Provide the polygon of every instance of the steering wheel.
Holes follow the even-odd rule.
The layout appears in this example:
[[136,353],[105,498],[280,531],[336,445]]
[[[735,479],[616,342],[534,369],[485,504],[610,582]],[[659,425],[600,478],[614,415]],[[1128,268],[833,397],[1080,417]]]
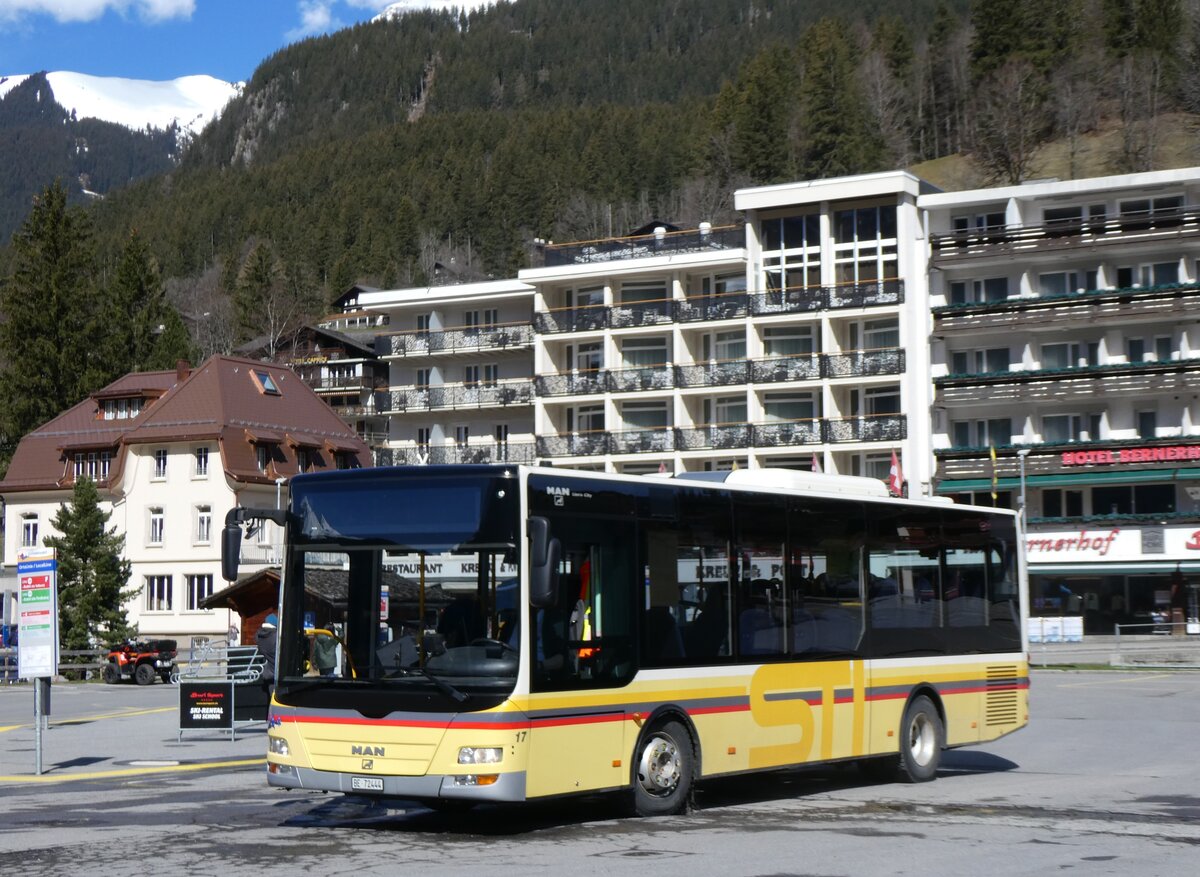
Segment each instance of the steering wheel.
[[506,650],[517,654],[518,650],[510,644],[501,640],[489,638],[478,638],[470,642],[470,646],[498,646],[502,651]]

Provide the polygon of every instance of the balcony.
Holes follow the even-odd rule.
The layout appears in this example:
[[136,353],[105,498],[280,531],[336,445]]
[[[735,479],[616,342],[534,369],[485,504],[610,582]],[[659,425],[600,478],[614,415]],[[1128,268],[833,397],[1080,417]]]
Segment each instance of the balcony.
[[751,361],[744,364],[749,366],[751,380],[755,383],[772,383],[820,379],[823,373],[825,356],[806,354],[802,355],[775,357]]
[[526,378],[500,381],[493,384],[448,384],[424,387],[420,386],[393,388],[390,393],[393,413],[420,411],[502,407],[510,405],[526,405],[532,402],[534,394],[534,381]]
[[735,318],[748,314],[758,316],[817,312],[831,310],[897,305],[904,302],[903,280],[889,279],[879,282],[823,287],[802,287],[755,293],[742,292],[721,296],[622,303],[611,306],[599,305],[559,308],[535,312],[533,319],[534,332],[541,334],[551,334],[660,325]]
[[610,435],[610,453],[615,454],[668,452],[674,450],[674,430],[670,427],[661,427],[614,431]]
[[538,457],[587,456],[594,456],[609,453],[609,433],[602,431],[589,431],[591,432],[574,433],[555,436],[541,436],[536,438],[536,452]]
[[532,343],[534,335],[532,326],[528,322],[484,327],[472,327],[449,329],[441,331],[419,331],[390,335],[390,357],[401,357],[527,349]]
[[1200,233],[1200,207],[1185,207],[1175,210],[1134,213],[1022,226],[997,226],[931,235],[932,262],[941,265],[975,258],[1008,256],[1060,250],[1084,246],[1126,245],[1142,242],[1157,242],[1192,237]]
[[623,392],[670,389],[674,386],[674,376],[672,366],[664,365],[617,369],[606,371],[608,389],[613,392]]
[[675,440],[676,448],[681,451],[698,450],[709,450],[744,449],[751,446],[751,424],[717,424],[694,427],[680,427],[675,429]]
[[535,391],[538,396],[592,395],[606,392],[608,384],[604,370],[588,370],[577,372],[571,372],[538,376],[534,379]]
[[742,318],[750,312],[750,298],[745,290],[727,293],[704,295],[690,295],[685,299],[675,301],[675,318],[677,322],[713,321]]
[[776,447],[807,444],[821,444],[824,434],[823,421],[816,419],[807,420],[781,421],[753,424],[751,437],[754,447]]
[[907,429],[906,416],[902,414],[883,414],[881,415],[869,415],[827,420],[825,424],[827,442],[832,443],[897,441],[907,438]]
[[716,361],[693,365],[679,365],[674,367],[676,386],[681,388],[696,387],[710,387],[736,385],[743,385],[749,382],[750,366],[748,360],[730,360],[726,361]]
[[335,391],[358,390],[375,386],[376,377],[366,375],[324,376],[315,375],[311,377],[301,372],[300,376],[304,383],[318,393],[327,393]]
[[829,420],[813,419],[769,421],[754,423],[697,425],[686,427],[642,429],[546,436],[537,438],[538,457],[594,456],[617,454],[770,448],[845,442],[898,441],[906,438],[906,419],[904,415],[879,415]]
[[[990,479],[994,468],[998,478],[1018,479],[1020,472],[1018,450],[1031,450],[1026,459],[1026,475],[1032,486],[1058,486],[1046,483],[1046,476],[1075,481],[1081,478],[1127,478],[1131,480],[1146,480],[1146,473],[1158,473],[1164,478],[1174,478],[1177,472],[1191,474],[1196,471],[1196,460],[1188,455],[1200,452],[1200,435],[1184,435],[1164,438],[1148,439],[1143,438],[1066,441],[996,445],[997,460],[993,468],[990,447],[955,447],[934,449],[938,480]],[[1096,455],[1102,462],[1068,464],[1063,461],[1071,455]],[[1188,454],[1177,453],[1180,447],[1187,448]]]
[[745,232],[742,226],[718,227],[579,242],[546,246],[544,252],[544,265],[548,267],[595,263],[629,259],[742,248],[745,244]]
[[648,300],[650,301],[625,302],[615,305],[609,310],[608,327],[615,329],[669,324],[673,321],[674,313],[673,302],[668,299]]
[[1200,358],[1194,359],[1022,371],[994,372],[972,375],[950,375],[934,379],[940,404],[947,405],[986,402],[990,404],[1019,403],[1087,398],[1105,398],[1137,396],[1152,394],[1194,392],[1200,387]]
[[905,373],[905,351],[898,348],[849,351],[844,353],[822,355],[823,377],[832,378],[895,375]]
[[377,465],[406,465],[489,464],[502,463],[529,464],[535,461],[535,447],[533,442],[503,442],[473,443],[462,445],[456,444],[420,446],[403,448],[381,449],[378,453],[379,458],[390,462],[377,462]]
[[977,330],[989,331],[1000,329],[1022,327],[1034,321],[1040,326],[1058,323],[1070,325],[1121,325],[1134,316],[1141,318],[1150,316],[1166,320],[1191,318],[1200,302],[1200,283],[1073,291],[1069,293],[1005,299],[998,301],[954,304],[933,308],[936,333]]

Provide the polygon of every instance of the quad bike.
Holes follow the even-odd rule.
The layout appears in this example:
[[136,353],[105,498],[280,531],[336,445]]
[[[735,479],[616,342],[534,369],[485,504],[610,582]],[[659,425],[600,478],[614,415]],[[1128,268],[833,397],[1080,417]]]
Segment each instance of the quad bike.
[[153,640],[135,641],[131,640],[112,649],[102,670],[103,682],[111,684],[132,678],[139,685],[152,685],[156,676],[169,683],[172,675],[176,670],[177,644],[175,640]]

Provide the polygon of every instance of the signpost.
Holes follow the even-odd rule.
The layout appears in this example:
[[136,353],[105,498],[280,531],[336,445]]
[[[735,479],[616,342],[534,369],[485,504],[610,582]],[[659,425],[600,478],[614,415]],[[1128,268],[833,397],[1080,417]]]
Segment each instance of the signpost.
[[57,564],[53,549],[24,550],[18,554],[18,568],[19,588],[18,614],[20,634],[18,644],[18,678],[35,680],[35,729],[36,775],[42,775],[42,732],[44,720],[50,713],[49,695],[51,678],[57,673],[59,658],[59,629],[56,580]]

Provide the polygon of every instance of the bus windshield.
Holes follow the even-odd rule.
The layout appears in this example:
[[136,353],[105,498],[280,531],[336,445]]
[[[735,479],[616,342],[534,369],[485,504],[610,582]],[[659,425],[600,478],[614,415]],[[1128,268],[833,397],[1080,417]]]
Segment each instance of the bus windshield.
[[476,709],[507,696],[515,685],[519,653],[517,649],[519,493],[517,480],[502,470],[464,475],[428,467],[418,470],[362,471],[329,478],[296,479],[292,489],[294,518],[285,575],[276,694],[283,703],[351,707],[372,714],[398,710],[464,708]]

